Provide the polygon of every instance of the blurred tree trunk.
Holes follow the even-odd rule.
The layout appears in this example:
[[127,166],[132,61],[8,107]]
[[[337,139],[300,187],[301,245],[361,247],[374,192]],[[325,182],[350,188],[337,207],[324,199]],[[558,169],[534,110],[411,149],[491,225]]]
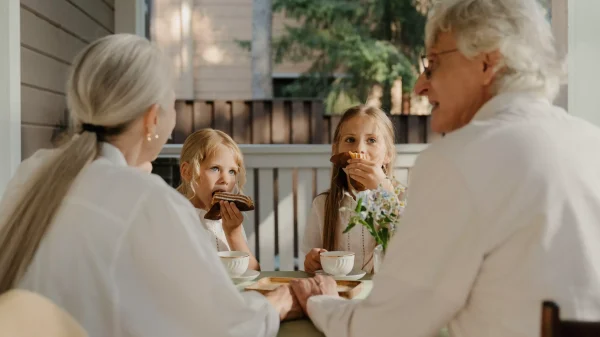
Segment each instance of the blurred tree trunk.
[[252,65],[252,95],[254,99],[271,99],[273,95],[272,78],[272,55],[271,51],[272,33],[272,0],[253,0],[253,12],[252,35],[251,53]]
[[[383,39],[388,41],[392,41],[393,37],[393,19],[394,21],[392,10],[392,0],[384,0],[384,11],[382,19],[382,30],[381,35]],[[387,112],[390,112],[392,108],[392,95],[391,97],[392,84],[388,78],[383,84],[382,109]],[[388,67],[393,66],[388,62]]]

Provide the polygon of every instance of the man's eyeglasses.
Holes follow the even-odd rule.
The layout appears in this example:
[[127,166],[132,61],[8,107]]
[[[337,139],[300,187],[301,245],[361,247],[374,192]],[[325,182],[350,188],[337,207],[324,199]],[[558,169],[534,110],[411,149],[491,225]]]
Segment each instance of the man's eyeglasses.
[[433,70],[430,66],[429,61],[430,58],[435,57],[446,54],[451,53],[458,51],[458,48],[454,49],[440,52],[439,53],[435,53],[424,55],[421,56],[421,61],[424,69],[424,73],[427,80],[431,79],[432,74]]

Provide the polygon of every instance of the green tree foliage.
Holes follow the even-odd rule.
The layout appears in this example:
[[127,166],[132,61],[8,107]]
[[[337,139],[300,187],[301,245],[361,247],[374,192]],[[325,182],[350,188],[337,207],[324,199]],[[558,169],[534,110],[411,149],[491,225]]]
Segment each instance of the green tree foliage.
[[388,110],[390,106],[390,88],[395,80],[402,77],[403,89],[409,91],[418,75],[419,57],[423,51],[424,29],[428,0],[273,0],[273,12],[284,12],[287,17],[297,20],[299,24],[286,26],[284,35],[273,40],[273,48],[276,62],[288,61],[297,62],[307,61],[312,62],[309,70],[296,82],[286,87],[286,94],[298,97],[325,97],[330,103],[344,97],[349,101],[364,102],[373,86],[377,83],[383,87],[383,108]]

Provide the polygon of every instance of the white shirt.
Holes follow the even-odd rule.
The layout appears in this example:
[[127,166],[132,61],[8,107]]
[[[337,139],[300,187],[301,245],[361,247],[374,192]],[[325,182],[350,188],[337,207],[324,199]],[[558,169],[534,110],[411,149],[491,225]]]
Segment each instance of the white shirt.
[[308,303],[308,312],[315,324],[329,336],[398,336],[434,336],[442,326],[448,325],[451,335],[459,337],[539,337],[541,304],[545,298],[559,302],[562,319],[600,320],[600,129],[543,100],[527,94],[510,93],[497,96],[484,105],[470,124],[444,137],[420,155],[412,171],[407,207],[402,222],[389,246],[381,273],[375,275],[373,292],[363,301],[347,301],[325,296],[312,297]]
[[[159,177],[128,166],[122,153],[111,145],[103,144],[103,155],[82,170],[71,188],[19,286],[44,295],[71,314],[87,331],[91,337],[176,336],[275,336],[279,326],[279,315],[263,296],[255,292],[241,293],[237,291],[208,241],[206,232],[198,228],[199,218],[190,202],[169,186]],[[7,197],[27,179],[22,174],[29,174],[48,157],[42,153],[23,162],[8,189]]]
[[[223,229],[222,223],[222,219],[216,220],[205,219],[204,217],[208,211],[196,208],[196,212],[198,213],[202,227],[202,228],[206,230],[209,239],[215,250],[219,252],[224,251],[230,251],[231,249],[227,240],[226,235]],[[244,229],[242,232],[243,237],[247,242],[247,238]]]
[[[337,232],[338,242],[336,250],[351,251],[355,253],[355,258],[354,269],[362,269],[370,274],[373,270],[373,250],[377,244],[375,240],[363,226],[356,226],[347,233],[343,233],[347,226],[350,215],[346,212],[340,212],[340,222],[337,227]],[[323,248],[323,229],[325,221],[325,204],[327,195],[323,194],[316,197],[313,202],[311,210],[305,230],[302,247],[303,254],[307,253],[313,248]],[[347,207],[352,209],[356,207],[356,201],[348,195],[344,195],[340,207]]]

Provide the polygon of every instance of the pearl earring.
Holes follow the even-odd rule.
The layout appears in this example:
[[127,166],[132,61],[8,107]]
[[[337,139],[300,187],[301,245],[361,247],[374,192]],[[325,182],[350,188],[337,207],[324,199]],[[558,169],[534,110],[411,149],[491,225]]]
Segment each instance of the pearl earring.
[[[147,136],[147,141],[150,142],[152,141],[151,133],[148,133]],[[158,139],[159,137],[158,133],[157,135],[156,133],[154,136],[155,139]]]

